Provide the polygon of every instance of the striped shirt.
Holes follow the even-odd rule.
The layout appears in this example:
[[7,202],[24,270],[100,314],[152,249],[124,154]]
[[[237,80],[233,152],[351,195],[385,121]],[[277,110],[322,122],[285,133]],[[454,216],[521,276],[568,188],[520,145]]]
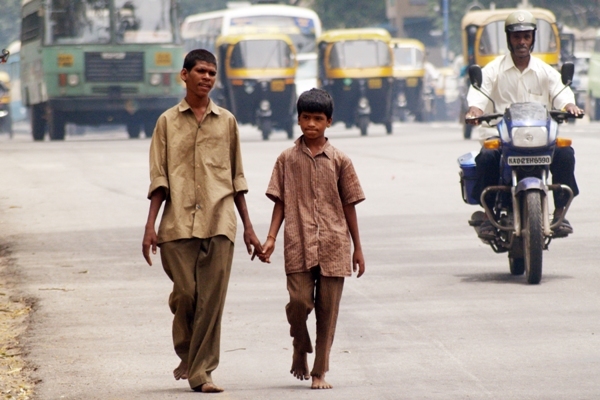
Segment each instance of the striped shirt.
[[234,242],[236,233],[237,223],[234,204],[234,196],[239,192],[247,192],[247,184],[244,175],[242,163],[237,122],[231,113],[210,101],[203,120],[200,125],[185,99],[165,112],[158,119],[152,138],[150,149],[150,175],[151,181],[148,193],[149,198],[154,190],[161,187],[166,190],[167,196],[158,232],[158,243],[181,239],[194,238],[206,239],[219,235],[224,235]]
[[286,274],[305,272],[316,266],[320,266],[322,276],[339,277],[351,276],[352,272],[350,235],[343,209],[344,205],[359,203],[365,199],[362,189],[350,158],[327,141],[320,153],[313,156],[301,137],[295,142],[295,146],[284,151],[277,159],[266,194],[272,201],[278,199],[284,203],[284,254]]

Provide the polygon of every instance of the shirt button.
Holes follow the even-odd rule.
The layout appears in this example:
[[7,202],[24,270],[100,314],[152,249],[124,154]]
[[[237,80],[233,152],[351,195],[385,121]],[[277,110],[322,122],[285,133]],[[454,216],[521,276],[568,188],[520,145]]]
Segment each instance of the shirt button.
[[199,204],[197,204],[196,207],[197,211],[198,210],[201,208]]

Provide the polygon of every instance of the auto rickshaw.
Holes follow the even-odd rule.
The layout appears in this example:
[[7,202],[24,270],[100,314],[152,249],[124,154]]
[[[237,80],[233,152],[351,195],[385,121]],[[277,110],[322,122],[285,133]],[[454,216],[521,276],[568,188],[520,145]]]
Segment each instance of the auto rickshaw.
[[10,81],[9,74],[3,71],[0,71],[0,133],[8,133],[11,139],[13,136],[12,117],[10,111]]
[[[476,64],[483,67],[498,56],[509,53],[504,28],[505,19],[512,13],[519,9],[513,8],[470,11],[463,18],[461,24],[463,48],[463,55],[465,62],[465,71],[471,65]],[[555,16],[551,11],[541,8],[531,8],[526,10],[531,12],[537,20],[536,38],[532,54],[545,62],[558,68],[560,60],[560,38]],[[464,116],[467,110],[466,93],[469,85],[468,77],[465,77],[462,103],[459,118],[463,125],[463,134],[465,139],[470,139],[473,125],[464,124]]]
[[335,106],[333,118],[334,123],[338,121],[344,122],[347,128],[358,125],[361,135],[367,135],[369,122],[384,124],[388,134],[392,134],[392,96],[393,74],[393,57],[390,45],[391,38],[387,30],[376,28],[363,28],[361,29],[344,29],[327,31],[318,40],[318,70],[320,85],[324,90],[328,91],[333,98]]
[[393,101],[393,114],[401,121],[405,121],[409,113],[413,115],[417,121],[425,121],[424,100],[424,85],[425,69],[424,64],[425,48],[422,42],[415,39],[396,38],[391,40],[390,45],[393,51],[394,59],[394,63],[393,74],[394,78],[393,93],[392,97]]
[[278,129],[285,131],[288,138],[292,139],[296,123],[295,114],[295,76],[297,68],[296,51],[291,40],[286,34],[250,34],[222,36],[217,40],[218,68],[218,81],[212,96],[218,104],[230,110],[241,124],[251,124],[258,127],[262,134],[263,140],[268,140],[273,130]]

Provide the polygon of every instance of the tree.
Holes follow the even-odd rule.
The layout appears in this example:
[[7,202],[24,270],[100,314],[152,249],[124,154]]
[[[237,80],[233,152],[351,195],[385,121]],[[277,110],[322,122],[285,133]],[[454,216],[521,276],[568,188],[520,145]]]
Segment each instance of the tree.
[[19,38],[20,30],[20,0],[2,0],[3,4],[2,7],[2,11],[0,14],[0,50],[7,47],[10,43]]
[[385,4],[385,0],[314,0],[313,8],[319,15],[325,29],[340,28],[351,28],[375,26],[387,23]]

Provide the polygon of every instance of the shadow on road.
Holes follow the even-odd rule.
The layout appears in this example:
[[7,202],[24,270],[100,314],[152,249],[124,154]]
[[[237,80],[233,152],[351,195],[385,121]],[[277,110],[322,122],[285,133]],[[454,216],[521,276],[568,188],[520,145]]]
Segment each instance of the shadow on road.
[[[461,278],[461,282],[470,283],[487,283],[510,284],[526,284],[526,279],[524,275],[520,276],[515,276],[508,273],[475,273],[473,274],[465,274],[455,275],[456,277]],[[542,283],[555,280],[573,279],[573,277],[568,275],[544,274],[542,278]]]

